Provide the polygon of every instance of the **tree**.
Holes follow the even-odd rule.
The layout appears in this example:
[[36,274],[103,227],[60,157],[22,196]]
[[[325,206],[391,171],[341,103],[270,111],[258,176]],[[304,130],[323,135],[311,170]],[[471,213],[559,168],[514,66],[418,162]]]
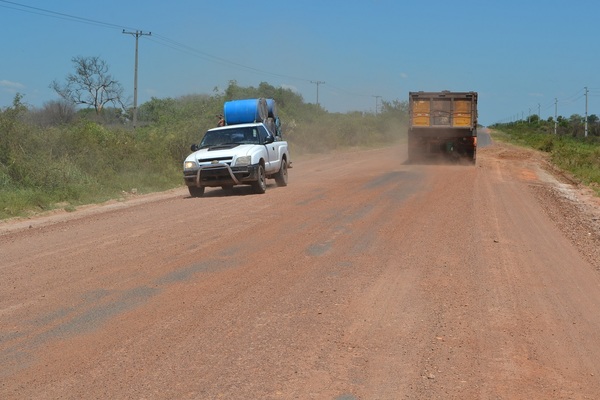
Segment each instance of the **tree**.
[[13,178],[11,176],[14,172],[14,167],[18,158],[23,157],[24,150],[21,144],[23,133],[25,130],[21,122],[23,117],[28,110],[26,105],[22,100],[24,95],[17,93],[14,98],[12,107],[8,107],[4,109],[0,109],[0,183],[6,183]]
[[70,123],[75,120],[77,111],[74,104],[72,102],[62,99],[57,100],[52,100],[45,103],[41,109],[35,109],[30,111],[29,114],[32,121],[42,126],[56,126]]
[[86,105],[94,108],[96,114],[100,114],[103,108],[107,103],[111,103],[116,107],[125,108],[123,101],[123,88],[120,83],[116,80],[108,73],[109,67],[107,63],[98,57],[86,57],[78,56],[71,59],[75,68],[75,73],[71,73],[67,75],[65,84],[61,84],[55,80],[51,83],[50,88],[56,91],[60,97],[76,105]]
[[390,113],[397,114],[405,118],[408,114],[409,109],[407,101],[401,101],[396,99],[391,101],[382,100],[381,109],[381,114]]

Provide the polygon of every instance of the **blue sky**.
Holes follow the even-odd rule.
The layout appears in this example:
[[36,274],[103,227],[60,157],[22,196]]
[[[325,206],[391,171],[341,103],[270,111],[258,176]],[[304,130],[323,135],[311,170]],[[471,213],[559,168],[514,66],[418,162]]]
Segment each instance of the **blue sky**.
[[589,0],[500,1],[302,0],[256,1],[231,0],[207,1],[106,0],[100,1],[68,0],[0,0],[0,50],[0,108],[10,107],[16,92],[24,94],[24,101],[36,108],[59,97],[48,87],[53,80],[62,81],[73,69],[71,59],[76,56],[98,56],[109,64],[111,74],[123,85],[128,96],[133,98],[135,38],[122,30],[152,32],[139,40],[138,105],[151,99],[210,93],[226,88],[231,79],[243,86],[257,86],[261,82],[292,89],[302,95],[306,102],[316,103],[318,80],[319,104],[331,112],[363,111],[374,112],[377,100],[406,100],[410,91],[479,91],[479,121],[485,125],[512,120],[540,112],[543,119],[554,115],[556,98],[559,115],[585,114],[585,87],[588,87],[588,113],[600,115],[600,53],[598,49],[600,2]]

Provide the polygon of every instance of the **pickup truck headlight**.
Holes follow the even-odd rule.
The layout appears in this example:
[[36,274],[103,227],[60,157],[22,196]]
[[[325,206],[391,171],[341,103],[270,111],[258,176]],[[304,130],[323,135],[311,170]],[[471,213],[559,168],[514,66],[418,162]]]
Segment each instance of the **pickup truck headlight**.
[[187,161],[185,162],[184,163],[184,169],[192,169],[196,167],[196,163],[192,161]]
[[241,156],[243,157],[239,157],[236,159],[235,166],[246,166],[250,165],[251,161],[251,156]]

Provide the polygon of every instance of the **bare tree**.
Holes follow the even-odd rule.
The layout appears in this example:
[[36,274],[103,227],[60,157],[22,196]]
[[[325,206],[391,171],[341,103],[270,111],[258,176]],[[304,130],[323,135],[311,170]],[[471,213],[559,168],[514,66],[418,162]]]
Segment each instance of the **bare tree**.
[[94,108],[96,114],[100,114],[104,106],[108,103],[112,103],[115,107],[119,107],[125,109],[122,99],[123,95],[123,88],[120,83],[116,80],[108,73],[109,67],[107,63],[98,57],[86,57],[78,56],[71,59],[75,68],[75,73],[71,73],[67,75],[65,84],[61,84],[55,80],[51,83],[50,88],[56,91],[60,97],[76,105],[86,105]]

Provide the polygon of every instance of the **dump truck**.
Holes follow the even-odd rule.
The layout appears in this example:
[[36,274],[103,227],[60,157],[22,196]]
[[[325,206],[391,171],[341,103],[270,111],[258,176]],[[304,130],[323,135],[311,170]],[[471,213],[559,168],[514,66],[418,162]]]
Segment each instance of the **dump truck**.
[[409,118],[408,141],[408,156],[409,162],[417,162],[426,160],[432,157],[441,156],[455,160],[466,159],[475,164],[476,158],[477,136],[477,92],[453,92],[449,91],[433,92],[418,91],[420,92],[409,92]]

